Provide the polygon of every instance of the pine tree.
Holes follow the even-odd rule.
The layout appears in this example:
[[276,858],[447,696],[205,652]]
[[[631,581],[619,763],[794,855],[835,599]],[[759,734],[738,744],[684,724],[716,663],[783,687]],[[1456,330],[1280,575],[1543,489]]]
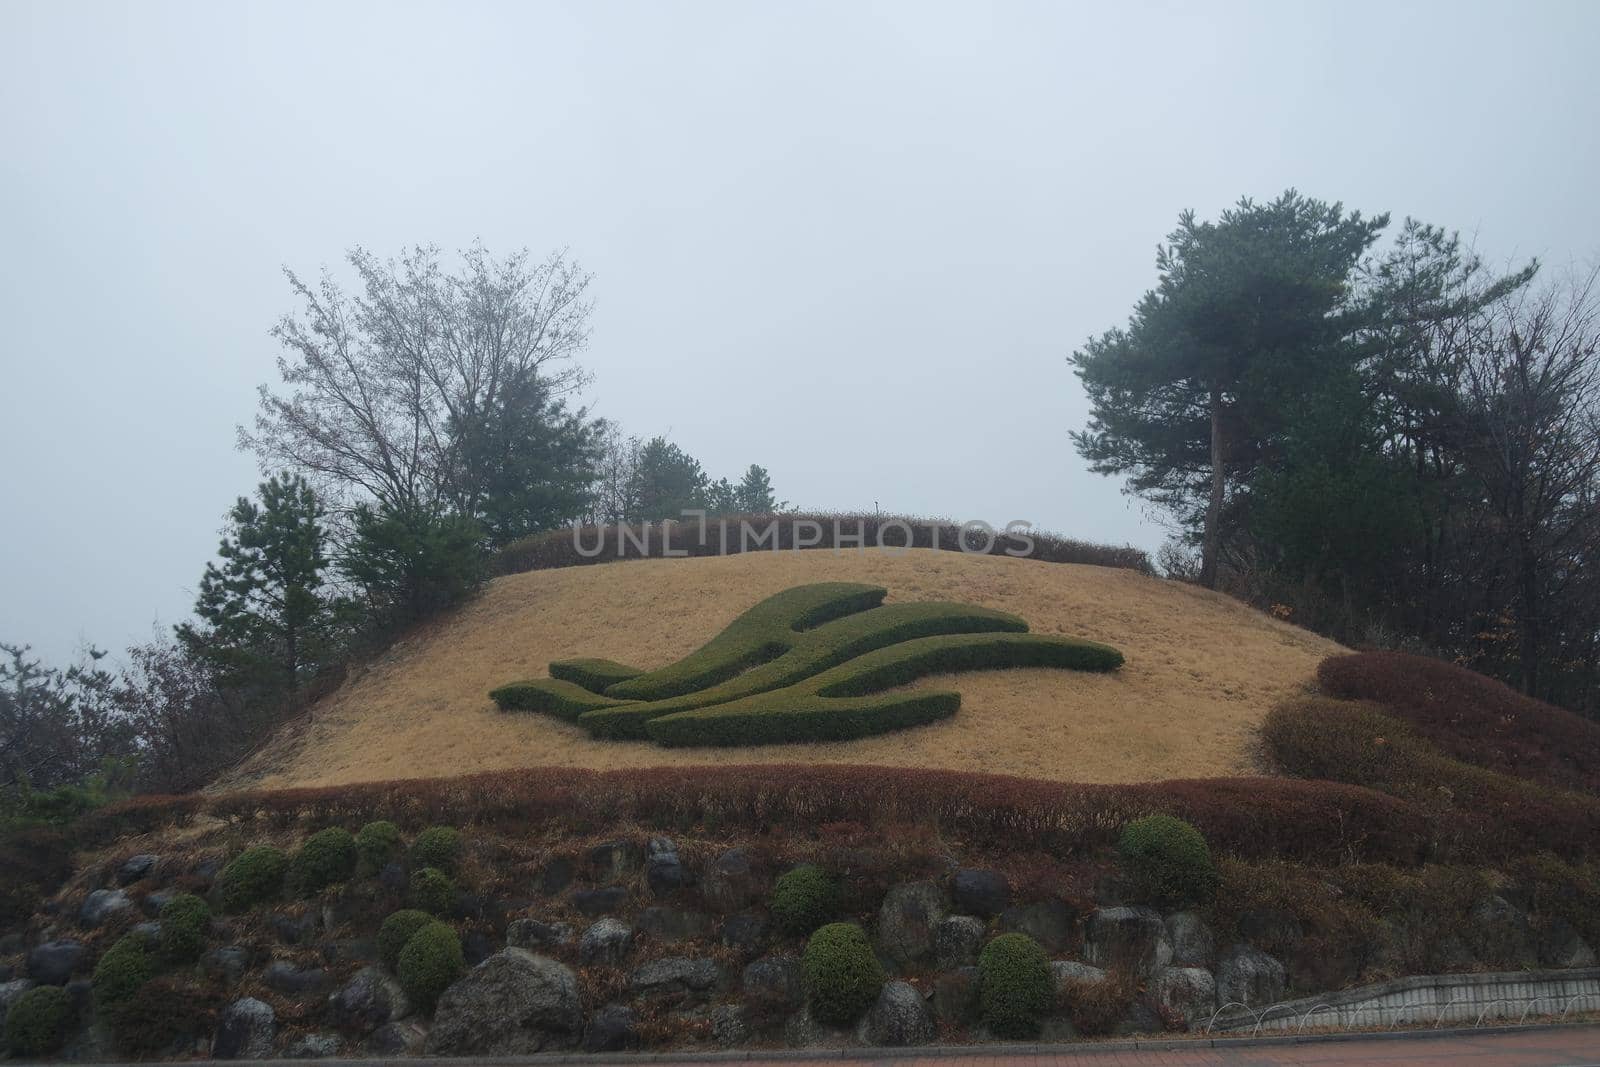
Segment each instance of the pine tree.
[[782,510],[788,504],[777,500],[771,484],[769,473],[766,469],[756,464],[751,464],[736,489],[738,511],[749,514],[767,514]]

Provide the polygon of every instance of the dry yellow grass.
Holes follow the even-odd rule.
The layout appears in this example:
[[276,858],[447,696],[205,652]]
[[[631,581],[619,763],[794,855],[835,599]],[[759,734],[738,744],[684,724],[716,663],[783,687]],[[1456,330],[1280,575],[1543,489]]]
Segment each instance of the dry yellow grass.
[[[698,559],[652,560],[533,572],[498,579],[467,608],[393,649],[219,786],[310,786],[545,765],[604,769],[715,762],[833,762],[958,769],[1087,782],[1119,782],[1250,773],[1255,729],[1272,704],[1309,681],[1318,662],[1340,646],[1219,595],[1122,570],[920,550],[893,556],[879,552],[813,550]],[[797,584],[828,580],[864,581],[885,585],[891,601],[940,599],[979,604],[1020,614],[1036,632],[1079,636],[1114,644],[1126,654],[1126,667],[1110,677],[1040,669],[970,673],[918,682],[963,693],[962,709],[949,721],[865,740],[733,749],[668,750],[650,744],[590,740],[580,728],[535,714],[501,714],[485,693],[510,679],[542,676],[549,660],[573,656],[602,656],[646,668],[665,664],[699,646],[759,599]]]

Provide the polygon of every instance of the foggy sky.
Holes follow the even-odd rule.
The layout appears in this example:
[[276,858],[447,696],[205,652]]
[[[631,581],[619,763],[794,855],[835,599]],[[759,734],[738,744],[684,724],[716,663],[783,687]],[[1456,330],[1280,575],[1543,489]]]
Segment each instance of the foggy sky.
[[765,464],[780,495],[797,504],[1033,522],[1077,537],[1157,547],[1166,535],[1113,480],[1088,473],[1067,439],[1087,408],[1065,359],[1088,335],[1121,323],[1155,276],[1153,250],[1185,207],[1211,217],[1243,194],[1267,199],[1285,189],[1463,229],[1491,260],[1587,261],[1600,250],[1600,197],[1595,196],[1600,97],[1592,67],[1600,3],[1186,5],[695,3],[102,3],[0,1],[0,499],[0,634],[60,662],[84,639],[117,649],[184,618],[230,502],[260,480],[253,456],[234,451],[234,426],[253,417],[256,384],[275,379],[272,322],[295,307],[279,267],[311,275],[357,244],[387,256],[414,242],[570,251],[593,275],[592,409],[641,435],[668,434],[718,476]]

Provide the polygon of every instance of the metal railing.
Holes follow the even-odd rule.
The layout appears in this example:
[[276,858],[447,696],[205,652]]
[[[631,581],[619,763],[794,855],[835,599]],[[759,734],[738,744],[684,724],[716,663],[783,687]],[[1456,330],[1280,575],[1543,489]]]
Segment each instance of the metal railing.
[[[1459,993],[1452,993],[1443,1005],[1338,1005],[1319,1003],[1302,1013],[1294,1005],[1276,1004],[1257,1009],[1241,1002],[1231,1001],[1219,1006],[1209,1019],[1203,1033],[1214,1034],[1218,1018],[1231,1009],[1237,1009],[1249,1017],[1251,1037],[1258,1036],[1274,1012],[1288,1012],[1285,1029],[1291,1028],[1297,1033],[1303,1033],[1313,1017],[1323,1012],[1333,1012],[1332,1027],[1339,1027],[1347,1010],[1350,1015],[1349,1029],[1368,1029],[1372,1026],[1356,1026],[1354,1018],[1376,1015],[1382,1027],[1385,1016],[1389,1016],[1386,1029],[1394,1030],[1407,1023],[1425,1025],[1431,1028],[1441,1028],[1448,1024],[1445,1017],[1457,1002],[1466,1003]],[[1511,1011],[1520,1005],[1523,1011],[1517,1017],[1518,1026],[1525,1024],[1530,1016],[1567,1019],[1576,1005],[1588,1001],[1600,1009],[1600,992],[1572,994],[1540,994],[1523,997],[1503,997],[1493,999],[1483,1004],[1472,1024],[1474,1029],[1482,1027],[1488,1018],[1511,1018]],[[1242,1019],[1238,1026],[1230,1026],[1226,1032],[1238,1032],[1248,1024]],[[1502,1006],[1510,1009],[1502,1014],[1490,1015],[1494,1009]],[[1542,1004],[1549,1010],[1537,1013],[1533,1010]]]

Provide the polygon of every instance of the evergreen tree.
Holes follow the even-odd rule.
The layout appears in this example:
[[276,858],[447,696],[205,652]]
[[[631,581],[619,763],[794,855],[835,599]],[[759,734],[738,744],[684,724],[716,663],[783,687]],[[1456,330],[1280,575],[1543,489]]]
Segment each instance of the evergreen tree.
[[656,436],[643,446],[631,478],[628,496],[636,510],[630,519],[651,522],[681,518],[683,511],[708,508],[710,484],[699,462],[664,437]]
[[782,510],[788,502],[779,502],[776,497],[770,480],[769,471],[758,465],[752,463],[745,473],[737,487],[737,510],[749,514],[766,514]]
[[416,507],[398,507],[382,503],[358,505],[353,514],[354,536],[337,563],[341,572],[363,590],[368,616],[380,629],[400,628],[459,603],[478,589],[485,577],[482,528],[473,520]]

